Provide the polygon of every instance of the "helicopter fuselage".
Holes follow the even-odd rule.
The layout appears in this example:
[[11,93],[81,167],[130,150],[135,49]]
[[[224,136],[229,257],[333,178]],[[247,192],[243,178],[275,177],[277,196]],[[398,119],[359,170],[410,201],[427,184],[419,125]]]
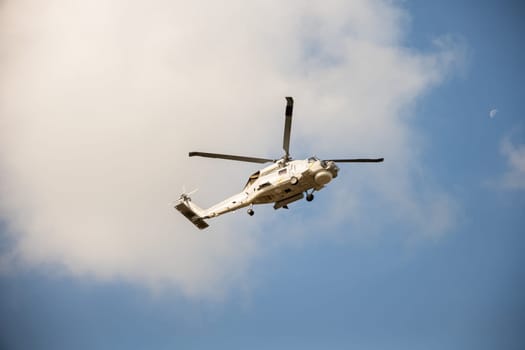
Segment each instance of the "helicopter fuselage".
[[204,214],[204,218],[210,218],[248,206],[258,204],[275,203],[273,208],[277,209],[285,207],[290,203],[303,198],[309,190],[318,191],[337,176],[339,169],[334,162],[320,160],[314,157],[303,160],[296,160],[285,162],[279,161],[251,175],[243,191],[235,195],[230,197],[206,210]]

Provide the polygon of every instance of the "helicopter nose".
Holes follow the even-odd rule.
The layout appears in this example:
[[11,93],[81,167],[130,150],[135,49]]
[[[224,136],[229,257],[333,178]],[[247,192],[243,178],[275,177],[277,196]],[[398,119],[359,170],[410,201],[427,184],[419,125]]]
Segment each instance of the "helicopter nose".
[[319,185],[324,185],[328,183],[332,180],[333,176],[329,171],[325,170],[321,170],[317,172],[314,177],[314,181]]

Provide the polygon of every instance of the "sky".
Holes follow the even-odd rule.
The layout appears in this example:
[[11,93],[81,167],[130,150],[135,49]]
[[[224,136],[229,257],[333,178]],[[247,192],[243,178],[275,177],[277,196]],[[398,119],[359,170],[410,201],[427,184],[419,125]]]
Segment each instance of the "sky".
[[[265,348],[460,349],[522,349],[525,343],[525,277],[523,256],[525,216],[525,138],[523,77],[525,57],[523,41],[525,7],[518,1],[284,1],[111,1],[0,1],[0,349],[142,349]],[[285,95],[295,97],[290,154],[295,158],[385,157],[382,164],[343,164],[338,177],[310,201],[292,203],[289,210],[275,210],[270,206],[256,206],[253,218],[241,210],[208,221],[210,228],[200,232],[172,207],[182,191],[197,189],[192,201],[206,208],[239,190],[258,164],[186,157],[191,150],[276,158],[282,155]]]

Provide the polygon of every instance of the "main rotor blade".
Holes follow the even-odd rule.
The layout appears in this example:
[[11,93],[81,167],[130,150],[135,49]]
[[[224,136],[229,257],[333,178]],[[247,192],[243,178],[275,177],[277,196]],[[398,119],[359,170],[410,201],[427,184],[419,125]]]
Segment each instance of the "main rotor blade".
[[338,163],[359,163],[378,162],[383,162],[384,160],[384,158],[371,159],[367,158],[360,158],[356,159],[332,159],[327,161],[332,161]]
[[292,97],[286,97],[287,105],[286,104],[285,117],[285,123],[283,141],[283,148],[285,152],[285,157],[289,159],[289,151],[290,137],[291,129],[292,117],[293,107],[294,101]]
[[241,161],[245,162],[260,163],[274,162],[274,160],[273,159],[261,158],[251,157],[232,155],[212,153],[200,152],[189,152],[189,157],[197,156],[211,158],[223,159]]

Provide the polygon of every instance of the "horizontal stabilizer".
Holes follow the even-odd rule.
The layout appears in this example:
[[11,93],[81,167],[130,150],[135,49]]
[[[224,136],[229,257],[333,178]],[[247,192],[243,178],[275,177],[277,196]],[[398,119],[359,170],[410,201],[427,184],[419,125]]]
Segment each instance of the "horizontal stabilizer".
[[209,225],[187,204],[183,201],[181,201],[174,207],[180,212],[187,218],[196,226],[200,229],[204,229],[208,227]]

